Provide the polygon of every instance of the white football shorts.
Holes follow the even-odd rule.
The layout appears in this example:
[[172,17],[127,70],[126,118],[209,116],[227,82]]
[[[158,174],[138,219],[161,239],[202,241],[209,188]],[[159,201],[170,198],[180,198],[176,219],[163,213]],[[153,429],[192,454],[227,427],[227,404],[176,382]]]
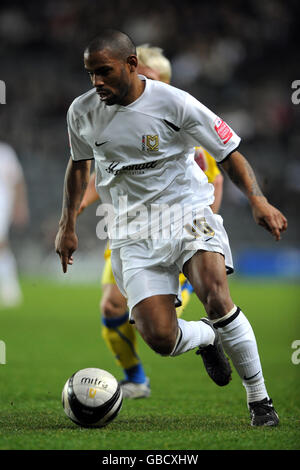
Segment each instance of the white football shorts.
[[221,216],[213,213],[210,208],[205,208],[205,217],[195,220],[195,224],[182,228],[179,234],[178,227],[172,229],[171,236],[167,239],[141,239],[112,250],[112,268],[118,287],[127,300],[130,316],[133,307],[144,299],[156,295],[172,294],[176,296],[175,306],[179,306],[181,301],[179,275],[185,263],[199,250],[221,253],[223,255],[228,274],[233,273],[233,262],[227,234],[223,226],[223,220]]

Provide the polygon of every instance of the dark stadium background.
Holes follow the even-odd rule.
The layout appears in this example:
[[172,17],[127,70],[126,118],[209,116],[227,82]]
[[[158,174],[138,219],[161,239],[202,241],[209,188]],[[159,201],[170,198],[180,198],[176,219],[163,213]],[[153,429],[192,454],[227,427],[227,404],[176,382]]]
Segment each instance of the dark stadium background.
[[[144,43],[162,47],[174,66],[172,84],[188,91],[230,123],[243,140],[241,150],[249,159],[256,171],[261,185],[270,202],[279,207],[288,218],[289,227],[281,242],[275,243],[269,234],[253,222],[249,207],[244,198],[225,177],[224,197],[221,210],[230,239],[238,274],[257,276],[282,276],[288,279],[300,277],[299,219],[300,171],[299,147],[300,106],[292,103],[292,82],[299,78],[299,42],[296,37],[299,26],[299,9],[297,1],[272,0],[194,2],[163,0],[126,1],[122,0],[100,1],[66,0],[26,1],[2,0],[0,7],[0,79],[6,82],[6,104],[0,105],[0,139],[9,143],[15,148],[23,166],[28,188],[31,217],[29,226],[21,232],[12,229],[12,243],[22,275],[62,278],[59,263],[54,251],[54,239],[60,214],[64,173],[69,155],[65,116],[69,105],[75,97],[90,88],[89,76],[83,71],[82,56],[84,47],[104,27],[113,27],[128,33],[138,45]],[[94,280],[100,277],[104,242],[97,239],[95,233],[96,219],[94,206],[81,216],[78,228],[80,247],[68,280]]]

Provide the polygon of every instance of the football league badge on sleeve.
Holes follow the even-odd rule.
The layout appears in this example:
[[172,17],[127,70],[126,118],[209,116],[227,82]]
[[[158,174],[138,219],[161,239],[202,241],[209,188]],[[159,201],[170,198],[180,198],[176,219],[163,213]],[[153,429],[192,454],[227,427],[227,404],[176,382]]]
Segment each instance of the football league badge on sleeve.
[[214,124],[214,128],[218,135],[221,140],[222,140],[223,144],[225,144],[230,140],[233,135],[233,134],[230,128],[223,120],[218,117],[215,121]]

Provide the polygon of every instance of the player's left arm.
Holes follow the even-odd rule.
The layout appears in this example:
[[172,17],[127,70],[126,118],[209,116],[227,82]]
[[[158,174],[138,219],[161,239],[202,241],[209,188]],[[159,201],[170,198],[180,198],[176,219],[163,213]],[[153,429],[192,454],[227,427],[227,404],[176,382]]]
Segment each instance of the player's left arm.
[[73,265],[73,252],[77,249],[78,241],[75,230],[79,207],[84,194],[88,185],[90,173],[90,168],[91,164],[90,160],[74,161],[70,156],[65,175],[63,195],[62,213],[59,223],[59,227],[55,242],[55,249],[60,258],[62,266],[63,272],[67,273],[67,265]]
[[270,232],[271,232],[277,242],[281,237],[281,233],[287,229],[287,220],[283,214],[276,208],[269,203],[259,186],[254,172],[251,166],[245,157],[239,151],[234,151],[230,156],[221,163],[222,166],[233,182],[247,197],[251,206],[254,219],[260,225]]

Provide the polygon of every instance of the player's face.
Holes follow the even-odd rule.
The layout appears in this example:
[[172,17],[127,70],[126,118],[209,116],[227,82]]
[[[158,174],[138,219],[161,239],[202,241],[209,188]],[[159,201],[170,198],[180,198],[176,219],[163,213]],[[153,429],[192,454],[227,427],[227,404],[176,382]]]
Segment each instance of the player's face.
[[126,98],[128,95],[131,88],[131,76],[129,63],[127,63],[114,57],[109,50],[105,49],[103,50],[90,53],[85,53],[84,58],[84,62],[85,68],[89,74],[93,85],[101,101],[105,102],[108,105],[112,105],[116,104],[125,105],[127,104]]

